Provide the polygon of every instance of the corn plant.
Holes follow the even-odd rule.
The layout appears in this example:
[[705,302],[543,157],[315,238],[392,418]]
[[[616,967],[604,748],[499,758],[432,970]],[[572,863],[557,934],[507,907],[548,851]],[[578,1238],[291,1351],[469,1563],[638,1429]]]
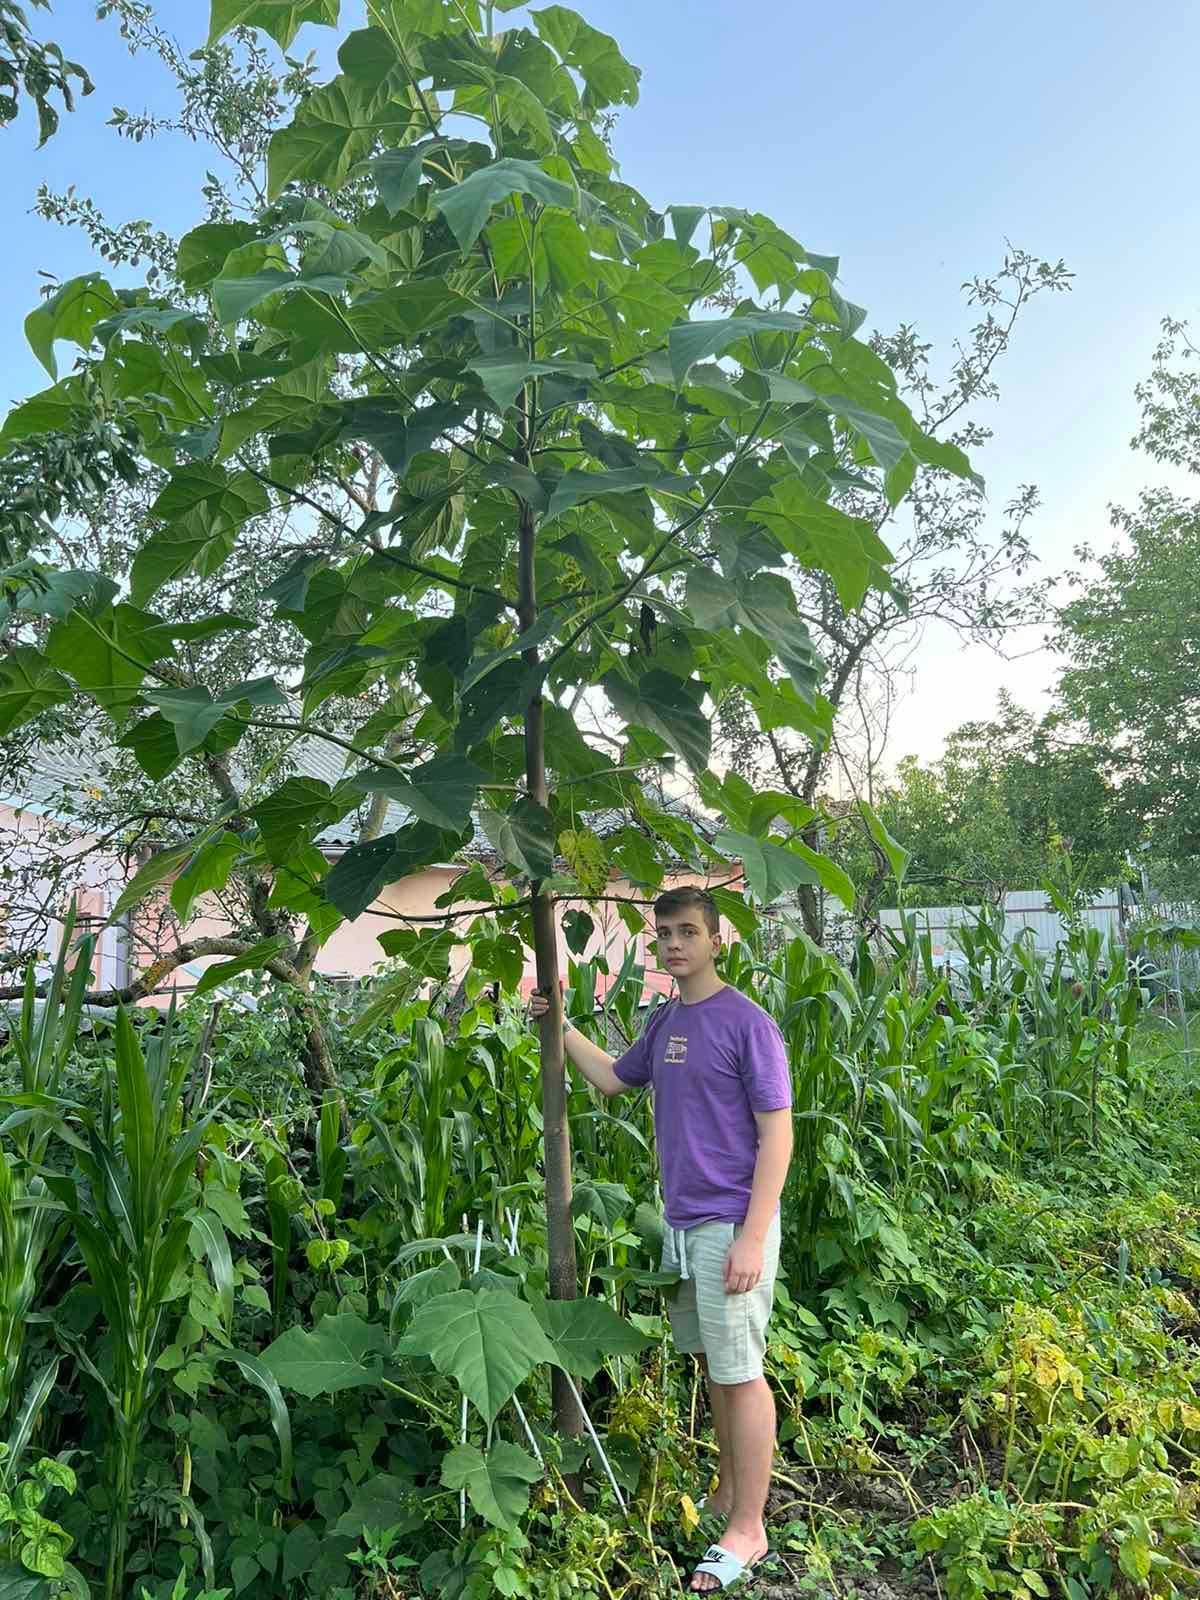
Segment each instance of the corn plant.
[[[64,1234],[63,1222],[46,1204],[46,1187],[40,1172],[52,1132],[55,1102],[78,1032],[94,942],[90,937],[80,942],[73,972],[65,970],[74,934],[74,908],[68,913],[54,970],[39,1014],[33,965],[26,970],[24,999],[9,1036],[20,1071],[20,1090],[2,1098],[12,1109],[0,1132],[12,1144],[12,1155],[0,1148],[0,1423],[8,1419],[17,1395],[22,1392],[22,1357],[27,1321],[48,1266],[58,1253]],[[29,1389],[30,1396],[40,1393],[40,1378]],[[9,1473],[14,1467],[11,1451],[4,1464]]]
[[414,1014],[409,1039],[379,1062],[366,1116],[369,1132],[363,1140],[363,1170],[366,1182],[399,1217],[404,1236],[438,1237],[446,1233],[472,1199],[478,1125],[457,1091],[466,1069],[463,1052],[448,1049],[440,1026],[429,1017]]
[[[61,1129],[75,1156],[74,1171],[47,1176],[47,1185],[67,1217],[85,1272],[99,1300],[108,1334],[109,1360],[104,1370],[79,1346],[73,1353],[105,1395],[114,1421],[108,1467],[111,1525],[104,1593],[107,1600],[123,1595],[131,1510],[141,1443],[164,1379],[156,1370],[174,1297],[173,1284],[197,1221],[192,1192],[196,1162],[206,1137],[212,1113],[185,1126],[181,1096],[191,1062],[173,1047],[174,1011],[144,1057],[127,1012],[118,1014],[114,1049],[115,1101],[107,1067],[99,1111],[70,1106]],[[227,1242],[209,1226],[202,1236],[219,1299],[231,1308],[234,1283]]]

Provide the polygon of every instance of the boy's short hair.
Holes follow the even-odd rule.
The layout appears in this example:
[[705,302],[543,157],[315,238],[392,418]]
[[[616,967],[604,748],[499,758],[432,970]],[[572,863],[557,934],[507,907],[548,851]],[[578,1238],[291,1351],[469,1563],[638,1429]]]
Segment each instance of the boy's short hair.
[[693,886],[682,886],[667,891],[658,897],[653,908],[656,917],[693,909],[700,911],[710,934],[719,934],[719,912],[712,895],[706,890]]

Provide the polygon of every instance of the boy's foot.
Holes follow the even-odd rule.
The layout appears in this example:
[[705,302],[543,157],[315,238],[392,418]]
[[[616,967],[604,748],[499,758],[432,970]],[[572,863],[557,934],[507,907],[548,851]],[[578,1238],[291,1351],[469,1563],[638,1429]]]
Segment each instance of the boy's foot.
[[691,1593],[711,1594],[729,1586],[740,1578],[769,1552],[764,1528],[760,1527],[756,1532],[749,1533],[727,1528],[717,1546],[711,1546],[702,1565],[725,1567],[725,1574],[718,1576],[717,1572],[696,1570],[693,1574],[690,1586]]
[[713,1516],[728,1520],[733,1508],[733,1493],[731,1488],[727,1489],[723,1481],[719,1479],[716,1488],[708,1494],[698,1504],[706,1516]]

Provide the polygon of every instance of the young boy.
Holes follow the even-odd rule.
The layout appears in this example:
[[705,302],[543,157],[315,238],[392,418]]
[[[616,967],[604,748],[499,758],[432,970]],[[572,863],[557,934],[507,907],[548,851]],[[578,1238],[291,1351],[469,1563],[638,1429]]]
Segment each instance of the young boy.
[[[710,1547],[692,1577],[692,1592],[709,1593],[728,1587],[766,1555],[768,1544],[763,1520],[775,1446],[775,1408],[762,1365],[779,1251],[779,1204],[792,1150],[790,1073],[780,1029],[760,1007],[718,978],[715,963],[720,946],[718,909],[709,893],[690,887],[666,892],[655,903],[658,956],[677,984],[678,996],[656,1010],[636,1044],[616,1060],[567,1023],[566,1053],[586,1079],[608,1097],[648,1084],[654,1089],[656,1135],[666,1213],[665,1267],[680,1271],[680,1281],[669,1303],[676,1348],[696,1356],[706,1373],[719,1449],[719,1483],[706,1508],[727,1519],[720,1543]],[[545,998],[534,996],[534,1016],[546,1010]]]

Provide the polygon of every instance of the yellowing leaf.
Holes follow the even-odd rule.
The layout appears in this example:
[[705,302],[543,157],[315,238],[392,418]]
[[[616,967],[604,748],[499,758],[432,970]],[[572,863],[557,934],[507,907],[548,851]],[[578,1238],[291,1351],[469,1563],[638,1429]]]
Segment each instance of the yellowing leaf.
[[686,1535],[695,1531],[700,1522],[700,1514],[695,1504],[689,1495],[683,1494],[680,1499],[680,1524]]

